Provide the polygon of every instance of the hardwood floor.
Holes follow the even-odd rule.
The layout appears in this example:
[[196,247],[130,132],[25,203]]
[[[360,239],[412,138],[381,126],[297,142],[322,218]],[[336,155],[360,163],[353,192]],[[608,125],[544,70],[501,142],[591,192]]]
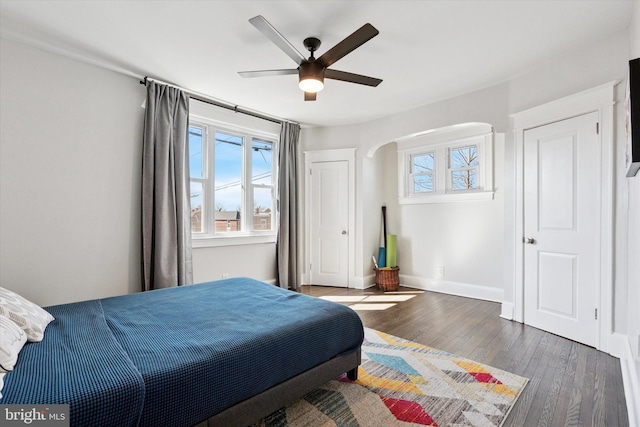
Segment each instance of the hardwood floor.
[[[331,299],[344,304],[354,306],[365,326],[458,355],[529,378],[529,382],[503,426],[523,427],[534,426],[595,426],[618,427],[629,426],[619,360],[595,349],[525,325],[500,318],[500,305],[496,303],[401,287],[397,293],[384,293],[374,288],[362,290],[303,285],[301,293]],[[375,301],[379,299],[398,297],[407,298],[414,295],[405,301]],[[383,304],[396,304],[384,310],[374,310]]]

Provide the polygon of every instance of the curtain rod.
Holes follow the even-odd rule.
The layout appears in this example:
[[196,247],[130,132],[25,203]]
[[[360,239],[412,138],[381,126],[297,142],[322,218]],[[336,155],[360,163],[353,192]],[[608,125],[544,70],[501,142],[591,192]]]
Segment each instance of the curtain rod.
[[286,120],[272,116],[242,108],[237,105],[233,105],[210,97],[206,95],[189,90],[176,85],[146,76],[139,83],[146,86],[147,81],[151,81],[179,89],[188,94],[190,98],[212,105],[230,110],[236,112],[279,124],[281,124]]

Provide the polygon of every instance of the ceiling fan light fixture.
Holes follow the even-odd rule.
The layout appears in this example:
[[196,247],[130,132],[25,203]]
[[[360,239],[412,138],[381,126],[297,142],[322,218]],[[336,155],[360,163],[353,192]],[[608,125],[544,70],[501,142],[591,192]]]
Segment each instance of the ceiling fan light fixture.
[[324,86],[324,68],[321,67],[313,61],[301,63],[298,69],[299,75],[299,88],[305,92],[312,93],[316,93],[322,90]]
[[299,84],[300,89],[305,92],[312,93],[316,93],[320,91],[324,88],[324,84],[322,80],[316,76],[309,76],[300,79]]

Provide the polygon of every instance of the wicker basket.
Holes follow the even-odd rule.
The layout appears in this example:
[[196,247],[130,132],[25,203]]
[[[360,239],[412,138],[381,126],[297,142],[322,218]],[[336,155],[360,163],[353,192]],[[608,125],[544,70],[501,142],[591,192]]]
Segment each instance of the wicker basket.
[[379,289],[385,292],[393,291],[397,291],[399,286],[399,267],[392,267],[390,268],[380,268],[374,269],[376,273],[375,282]]

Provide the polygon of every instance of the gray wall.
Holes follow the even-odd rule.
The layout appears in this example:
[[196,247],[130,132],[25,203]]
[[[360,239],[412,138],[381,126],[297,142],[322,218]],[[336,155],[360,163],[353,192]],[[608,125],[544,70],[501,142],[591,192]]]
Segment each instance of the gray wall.
[[[137,292],[140,288],[140,190],[141,146],[144,116],[145,89],[137,79],[2,38],[1,43],[0,74],[0,286],[16,291],[40,305],[49,305]],[[220,279],[223,274],[254,277],[266,281],[275,280],[275,244],[265,244],[194,249],[194,282]]]
[[144,88],[134,79],[9,41],[1,40],[0,199],[0,286],[22,293],[27,298],[44,305],[129,293],[140,288],[140,204],[139,197],[141,157],[140,141],[142,136]]

